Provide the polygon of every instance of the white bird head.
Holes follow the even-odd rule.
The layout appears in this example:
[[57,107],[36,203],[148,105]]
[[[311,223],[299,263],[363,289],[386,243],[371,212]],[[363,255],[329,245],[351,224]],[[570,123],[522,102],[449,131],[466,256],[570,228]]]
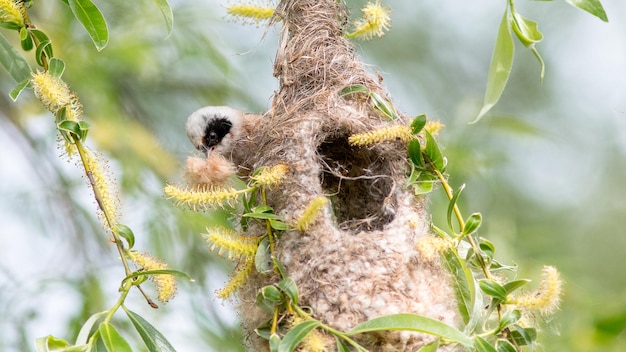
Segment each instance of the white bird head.
[[192,113],[188,118],[186,125],[187,134],[194,147],[203,152],[208,156],[213,150],[224,156],[232,150],[232,141],[237,138],[241,132],[241,126],[243,122],[244,116],[242,112],[226,106],[207,106]]

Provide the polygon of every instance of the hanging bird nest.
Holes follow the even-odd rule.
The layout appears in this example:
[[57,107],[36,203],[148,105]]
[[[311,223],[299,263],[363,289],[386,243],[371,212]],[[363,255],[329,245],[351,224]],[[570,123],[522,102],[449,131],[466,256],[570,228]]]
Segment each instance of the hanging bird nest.
[[[352,45],[344,36],[348,15],[343,3],[335,0],[283,0],[276,9],[275,19],[282,23],[281,41],[274,67],[274,75],[280,80],[280,90],[275,93],[272,106],[256,126],[235,142],[231,158],[242,174],[266,165],[286,164],[289,170],[282,183],[267,193],[268,202],[287,223],[294,223],[312,201],[322,196],[328,199],[327,205],[306,230],[285,230],[276,246],[276,255],[298,287],[301,305],[310,307],[315,318],[338,330],[346,331],[358,324],[379,316],[397,313],[415,313],[455,325],[458,321],[455,299],[448,275],[436,261],[425,259],[417,250],[417,240],[429,234],[428,217],[423,201],[405,187],[408,168],[406,141],[395,140],[360,148],[349,143],[350,136],[388,126],[407,125],[411,122],[399,112],[396,119],[390,120],[371,104],[372,93],[390,103],[389,95],[374,78],[367,74]],[[268,319],[268,315],[255,305],[258,288],[277,282],[277,278],[253,273],[239,294],[241,316],[250,347],[255,351],[267,350],[267,343],[252,331]],[[356,339],[371,351],[413,351],[433,340],[433,336],[407,331],[367,334]],[[366,91],[342,95],[346,87],[364,86]],[[330,338],[328,350],[336,348]]]

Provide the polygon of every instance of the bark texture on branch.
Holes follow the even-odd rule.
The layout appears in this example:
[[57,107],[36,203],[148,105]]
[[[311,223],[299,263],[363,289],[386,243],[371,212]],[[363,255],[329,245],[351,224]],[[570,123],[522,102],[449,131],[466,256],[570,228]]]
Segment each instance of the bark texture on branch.
[[[340,95],[341,89],[359,83],[391,102],[389,95],[376,80],[366,73],[351,44],[343,35],[348,15],[342,3],[335,0],[282,0],[276,11],[277,20],[283,25],[281,44],[275,60],[274,74],[280,81],[280,90],[275,94],[271,110],[265,116],[262,123],[234,148],[233,160],[242,170],[285,163],[290,170],[284,182],[268,194],[271,205],[287,222],[294,223],[313,199],[321,195],[328,197],[328,205],[306,232],[288,231],[281,236],[276,248],[278,257],[298,286],[302,306],[311,306],[315,318],[337,329],[346,331],[358,324],[379,316],[398,313],[417,313],[454,325],[459,319],[448,273],[435,261],[422,258],[415,243],[428,233],[428,215],[421,200],[404,186],[408,171],[406,144],[400,141],[383,143],[369,148],[349,146],[349,135],[387,126],[410,123],[403,115],[393,122],[386,119],[369,103],[367,94]],[[276,282],[276,278],[267,278],[258,274],[251,278],[240,294],[240,311],[249,345],[253,351],[267,350],[267,341],[257,338],[253,330],[270,317],[254,306],[255,296],[259,287]],[[414,351],[435,338],[424,334],[404,332],[383,332],[357,338],[370,351]],[[334,350],[334,343],[329,339],[328,350]]]

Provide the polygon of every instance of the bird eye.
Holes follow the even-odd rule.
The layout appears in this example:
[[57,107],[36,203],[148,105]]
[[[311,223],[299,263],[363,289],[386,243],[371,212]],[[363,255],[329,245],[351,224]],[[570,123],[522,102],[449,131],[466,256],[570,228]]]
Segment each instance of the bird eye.
[[216,132],[214,131],[210,131],[208,137],[209,137],[209,141],[216,141],[218,138],[218,136]]

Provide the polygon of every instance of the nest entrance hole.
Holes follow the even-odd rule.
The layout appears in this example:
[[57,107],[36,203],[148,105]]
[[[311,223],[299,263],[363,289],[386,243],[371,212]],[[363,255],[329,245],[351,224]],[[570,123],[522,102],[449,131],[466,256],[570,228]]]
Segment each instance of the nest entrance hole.
[[390,175],[389,167],[375,150],[363,148],[356,148],[349,145],[347,134],[326,138],[319,146],[317,151],[320,158],[321,168],[320,179],[323,191],[329,196],[338,227],[343,230],[353,232],[380,230],[394,219],[395,202],[392,195],[395,182]]

